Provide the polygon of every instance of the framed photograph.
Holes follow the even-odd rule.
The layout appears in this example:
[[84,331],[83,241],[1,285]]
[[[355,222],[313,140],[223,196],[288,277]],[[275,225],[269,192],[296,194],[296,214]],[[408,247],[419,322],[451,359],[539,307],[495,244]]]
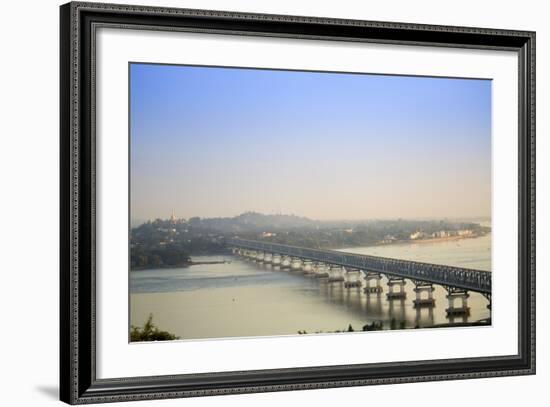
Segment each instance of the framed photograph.
[[61,307],[61,401],[76,404],[531,374],[535,373],[535,32],[88,3],[61,5],[61,273],[60,277]]

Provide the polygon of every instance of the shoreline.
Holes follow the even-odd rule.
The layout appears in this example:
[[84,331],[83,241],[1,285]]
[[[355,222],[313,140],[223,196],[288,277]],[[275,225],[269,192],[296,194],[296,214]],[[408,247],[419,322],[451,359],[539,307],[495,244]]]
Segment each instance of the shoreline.
[[129,271],[144,271],[151,270],[170,269],[183,268],[187,268],[191,266],[202,265],[225,264],[229,264],[232,262],[224,259],[219,261],[200,261],[196,262],[192,261],[178,265],[167,265],[159,266],[152,268],[145,267],[141,268],[133,268]]
[[454,241],[479,238],[485,236],[489,233],[485,234],[472,236],[452,236],[433,238],[420,239],[408,240],[403,240],[398,242],[385,244],[386,243],[382,243],[378,245],[404,244],[414,244],[435,243],[451,241]]
[[227,264],[231,263],[231,261],[225,260],[221,260],[217,261],[200,261],[196,262],[192,261],[189,263],[189,266],[198,265],[218,264]]
[[444,237],[407,240],[396,240],[390,243],[381,242],[368,245],[354,246],[351,247],[349,246],[326,248],[328,250],[332,250],[341,251],[347,249],[352,249],[358,247],[364,248],[379,247],[395,246],[404,245],[423,244],[434,243],[441,243],[453,241],[466,240],[480,238],[490,235],[490,232],[484,234],[472,236],[450,236]]

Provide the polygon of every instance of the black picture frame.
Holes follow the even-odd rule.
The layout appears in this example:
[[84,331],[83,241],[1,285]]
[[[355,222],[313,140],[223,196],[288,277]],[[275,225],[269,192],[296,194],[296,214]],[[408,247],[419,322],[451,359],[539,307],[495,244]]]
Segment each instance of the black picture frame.
[[[535,32],[352,20],[121,5],[74,2],[60,6],[60,186],[60,399],[67,403],[76,404],[290,390],[501,376],[535,374]],[[96,302],[95,271],[95,103],[94,89],[95,82],[93,38],[96,26],[113,25],[130,29],[181,30],[246,35],[381,43],[516,51],[519,57],[519,169],[519,225],[518,246],[519,346],[517,354],[431,361],[398,362],[231,372],[104,379],[96,379],[95,306]]]

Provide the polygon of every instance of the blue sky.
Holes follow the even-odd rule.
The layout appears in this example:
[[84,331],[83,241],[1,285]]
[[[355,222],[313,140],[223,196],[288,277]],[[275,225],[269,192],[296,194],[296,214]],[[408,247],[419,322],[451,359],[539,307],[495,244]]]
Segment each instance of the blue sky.
[[168,217],[173,209],[179,217],[233,216],[248,210],[270,213],[292,213],[318,219],[344,219],[489,216],[491,196],[491,80],[481,80],[354,74],[141,64],[131,64],[130,90],[131,156],[131,217],[135,220]]

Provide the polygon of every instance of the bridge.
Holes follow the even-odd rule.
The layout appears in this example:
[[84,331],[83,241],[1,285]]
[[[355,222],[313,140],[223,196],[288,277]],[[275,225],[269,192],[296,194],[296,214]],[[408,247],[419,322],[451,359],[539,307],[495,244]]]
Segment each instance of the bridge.
[[[469,291],[480,293],[489,301],[488,308],[491,309],[491,272],[479,270],[420,262],[326,250],[308,248],[251,240],[233,238],[227,240],[227,244],[236,253],[255,260],[284,268],[299,270],[317,277],[325,279],[329,282],[341,282],[348,288],[362,286],[361,274],[366,281],[365,293],[382,292],[380,281],[383,275],[388,281],[388,299],[404,299],[406,295],[404,288],[407,280],[413,281],[416,297],[413,303],[415,307],[429,306],[434,304],[433,292],[435,284],[446,288],[449,305],[446,311],[448,315],[460,315],[469,313],[467,301]],[[455,299],[462,299],[460,307],[455,305]],[[427,293],[427,298],[422,298],[422,293]],[[372,281],[376,282],[375,287],[371,286]]]

